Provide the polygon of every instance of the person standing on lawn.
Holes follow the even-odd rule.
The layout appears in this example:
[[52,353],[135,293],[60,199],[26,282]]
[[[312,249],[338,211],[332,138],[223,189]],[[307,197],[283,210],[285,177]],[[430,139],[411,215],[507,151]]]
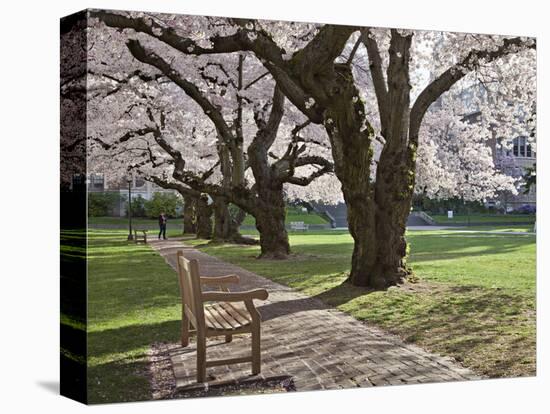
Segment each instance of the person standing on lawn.
[[167,239],[166,234],[166,230],[167,220],[166,216],[164,212],[161,212],[160,216],[159,217],[159,226],[160,230],[159,232],[158,239],[160,239],[162,234],[164,240],[166,240]]

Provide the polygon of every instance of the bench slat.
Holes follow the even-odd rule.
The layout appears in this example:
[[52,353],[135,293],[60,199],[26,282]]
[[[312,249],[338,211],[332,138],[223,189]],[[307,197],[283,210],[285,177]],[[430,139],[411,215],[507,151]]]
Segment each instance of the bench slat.
[[242,324],[237,320],[222,307],[221,304],[216,304],[216,311],[221,317],[225,319],[226,322],[230,325],[232,329],[236,329],[242,326]]
[[251,322],[249,318],[243,316],[244,312],[234,307],[228,303],[223,302],[221,303],[212,304],[204,308],[206,321],[208,326],[213,329],[230,331],[239,329],[249,325]]
[[215,304],[209,308],[209,310],[214,317],[223,328],[223,329],[230,330],[234,329],[234,326],[226,320],[220,312],[217,305]]
[[227,322],[219,313],[216,309],[217,308],[210,306],[212,307],[205,308],[205,312],[208,312],[212,319],[216,321],[215,325],[216,329],[228,330],[232,330],[234,329],[232,325]]
[[227,312],[231,314],[232,317],[238,321],[241,325],[245,325],[250,323],[251,321],[249,317],[246,313],[246,312],[242,310],[239,313],[239,309],[232,304],[227,302],[222,302],[221,305]]
[[220,330],[224,330],[224,327],[218,322],[216,318],[214,318],[210,311],[210,309],[205,307],[204,312],[205,317],[206,325],[214,329]]

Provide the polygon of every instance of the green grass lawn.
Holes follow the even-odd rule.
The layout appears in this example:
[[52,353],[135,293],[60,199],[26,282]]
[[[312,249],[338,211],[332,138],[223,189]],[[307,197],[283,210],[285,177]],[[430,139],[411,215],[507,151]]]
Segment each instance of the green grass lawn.
[[[288,226],[292,222],[303,222],[306,224],[317,225],[315,224],[324,225],[329,224],[327,220],[323,217],[316,213],[312,213],[302,212],[300,209],[288,207],[286,213],[286,222]],[[247,215],[244,220],[243,225],[248,226],[255,226],[255,220],[253,216]]]
[[536,215],[524,214],[508,214],[504,215],[502,214],[498,215],[480,214],[471,214],[470,216],[466,215],[455,215],[451,220],[445,215],[429,215],[435,220],[438,225],[453,224],[457,224],[464,225],[468,224],[489,223],[493,224],[498,223],[534,223],[536,219]]
[[460,232],[487,232],[494,233],[503,232],[526,233],[531,233],[535,230],[533,224],[517,225],[509,225],[504,224],[500,225],[496,225],[488,226],[483,225],[469,226],[464,226],[450,227],[445,230]]
[[[287,224],[293,221],[301,221],[307,224],[329,224],[323,217],[315,213],[305,213],[298,209],[289,207],[287,210],[286,220]],[[128,218],[124,217],[89,217],[88,220],[89,224],[97,226],[102,226],[100,225],[127,227],[128,225]],[[158,227],[158,219],[140,218],[133,218],[132,221],[133,225],[139,228],[139,226]],[[183,223],[183,218],[168,218],[168,227],[171,228],[182,227]],[[249,226],[255,226],[255,222],[254,217],[247,215],[242,225]]]
[[126,242],[124,230],[114,231],[91,230],[89,234],[88,255],[88,365],[89,399],[90,403],[100,403],[152,399],[147,370],[147,353],[152,343],[159,341],[174,341],[178,339],[180,308],[179,290],[174,272],[156,252],[146,245]]
[[[313,295],[357,318],[379,326],[427,349],[454,357],[478,372],[493,377],[531,375],[535,374],[535,237],[530,235],[510,236],[494,234],[462,234],[451,231],[413,231],[407,236],[412,246],[411,262],[420,282],[381,292],[374,292],[344,284],[352,248],[352,240],[347,232],[337,231],[309,232],[289,235],[294,255],[287,261],[262,261],[255,259],[259,251],[258,246],[206,245],[204,240],[188,240],[202,250],[308,294]],[[124,230],[90,230],[88,266],[89,297],[88,346],[89,353],[88,370],[90,401],[95,403],[151,399],[147,368],[147,353],[152,343],[159,341],[175,342],[178,338],[180,309],[176,274],[150,246],[127,243]],[[178,235],[178,230],[169,231],[169,236]]]
[[412,252],[410,261],[420,282],[382,292],[372,292],[343,283],[349,270],[349,260],[353,246],[349,233],[332,231],[290,235],[294,256],[288,261],[260,261],[255,259],[259,248],[247,246],[216,245],[199,247],[204,251],[310,295],[314,295],[359,319],[375,324],[427,349],[454,357],[481,374],[496,377],[535,375],[535,237],[530,235],[512,236],[477,233],[462,234],[452,231],[415,231],[408,234]]

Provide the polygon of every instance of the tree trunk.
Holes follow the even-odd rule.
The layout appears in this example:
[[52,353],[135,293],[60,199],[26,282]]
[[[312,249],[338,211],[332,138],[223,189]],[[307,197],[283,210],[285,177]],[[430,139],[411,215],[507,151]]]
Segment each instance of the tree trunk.
[[329,110],[325,112],[325,128],[330,138],[336,176],[342,184],[342,192],[347,206],[349,231],[354,240],[354,248],[349,279],[355,286],[372,286],[370,270],[376,259],[376,235],[374,231],[375,225],[375,208],[373,182],[370,177],[373,159],[372,141],[374,137],[374,131],[366,121],[363,126],[365,109],[360,99],[353,99],[360,95],[353,82],[353,77],[348,67],[341,66],[337,69],[341,75],[335,77],[333,89],[339,91],[327,104]]
[[351,189],[347,186],[345,190],[343,186],[344,197],[346,202],[348,218],[348,227],[351,235],[354,241],[354,248],[352,258],[351,269],[349,279],[354,286],[371,286],[369,264],[374,260],[376,242],[373,231],[374,223],[373,205],[372,200],[369,203],[369,198],[357,197],[353,197]]
[[406,263],[407,249],[407,243],[405,238],[406,222],[410,212],[412,197],[411,177],[403,160],[404,154],[402,153],[395,156],[386,157],[383,153],[378,164],[375,198],[376,207],[375,213],[376,257],[373,262],[369,264],[370,286],[381,289],[404,282],[406,277],[411,273]]
[[251,213],[255,216],[256,227],[260,235],[261,252],[258,258],[267,259],[286,259],[291,250],[285,225],[286,212],[283,188],[283,183],[268,161],[268,151],[276,137],[279,124],[283,114],[284,98],[281,92],[275,88],[272,108],[268,122],[262,125],[248,149],[248,158],[256,183],[257,200],[256,207]]
[[208,201],[207,196],[203,195],[197,200],[196,207],[196,214],[197,234],[197,238],[206,239],[212,239],[212,214],[213,210],[212,206],[208,205]]
[[354,249],[352,259],[352,265],[349,279],[353,285],[382,289],[398,284],[403,283],[410,271],[406,264],[407,246],[405,237],[406,223],[410,211],[412,192],[409,188],[410,175],[406,171],[405,165],[394,158],[382,155],[379,161],[377,171],[377,178],[371,189],[362,188],[361,183],[352,179],[348,175],[349,180],[342,187],[348,211],[348,222],[350,233],[354,240]]
[[258,210],[255,215],[256,223],[256,227],[260,234],[260,242],[261,252],[259,258],[266,259],[286,259],[290,251],[290,247],[287,232],[285,226],[286,211],[282,188],[282,183],[274,188],[270,188],[266,186],[260,186],[258,193],[260,201]]
[[196,227],[195,214],[195,204],[196,202],[193,197],[189,196],[184,196],[183,225],[183,234],[195,234],[197,231]]
[[[325,116],[325,125],[331,141],[336,174],[342,184],[342,189],[348,210],[349,229],[355,243],[349,280],[355,285],[383,289],[402,282],[410,272],[405,263],[407,248],[405,237],[405,226],[410,209],[414,184],[414,168],[408,146],[409,100],[410,89],[408,71],[410,37],[393,34],[389,50],[390,60],[387,73],[388,89],[382,87],[376,92],[380,94],[379,107],[381,119],[381,130],[385,143],[378,162],[373,164],[372,140],[375,134],[368,124],[361,128],[361,122],[364,118],[364,108],[358,99],[354,99],[358,94],[347,68],[337,68],[343,76],[335,79],[340,93],[331,100]],[[376,166],[376,180],[369,179]],[[350,101],[355,101],[353,107],[348,106]]]
[[240,223],[237,223],[231,215],[229,208],[229,204],[224,197],[215,197],[214,202],[214,240],[220,241],[237,242],[242,239],[242,237],[239,232],[239,227]]
[[403,36],[393,30],[389,51],[390,59],[387,73],[388,81],[387,102],[383,102],[382,111],[386,116],[382,117],[382,134],[386,141],[377,164],[374,200],[375,204],[374,217],[374,234],[376,238],[376,254],[367,261],[369,276],[369,286],[380,289],[405,282],[406,277],[411,273],[406,264],[407,246],[405,237],[406,223],[411,207],[415,175],[415,164],[409,150],[409,123],[410,109],[409,56],[411,36]]
[[335,165],[337,174],[342,184],[342,190],[347,208],[348,227],[351,235],[354,240],[354,247],[351,264],[351,268],[349,280],[356,286],[372,286],[370,270],[376,258],[376,246],[377,242],[375,230],[375,207],[372,181],[368,179],[368,173],[355,167],[359,165],[369,165],[372,158],[372,151],[364,142],[365,137],[360,134],[351,133],[343,137],[334,132],[332,139],[336,142],[346,142],[339,146],[344,151],[339,160],[346,160]]

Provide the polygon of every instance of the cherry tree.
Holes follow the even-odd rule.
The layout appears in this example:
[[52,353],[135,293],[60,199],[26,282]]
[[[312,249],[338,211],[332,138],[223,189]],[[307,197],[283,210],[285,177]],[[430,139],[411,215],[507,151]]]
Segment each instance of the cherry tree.
[[494,198],[501,192],[509,192],[517,195],[517,180],[509,169],[501,168],[502,161],[501,150],[497,148],[493,132],[476,119],[482,116],[478,111],[467,118],[461,115],[457,115],[445,108],[439,108],[429,112],[426,116],[420,133],[416,175],[415,192],[432,199],[446,199],[458,197],[466,201],[483,201]]
[[[323,126],[329,137],[336,176],[339,180],[348,211],[349,229],[354,241],[350,280],[353,284],[381,288],[403,282],[411,270],[406,263],[405,223],[409,213],[415,185],[417,155],[424,118],[429,108],[444,94],[473,73],[481,77],[492,77],[497,65],[534,67],[535,40],[529,38],[432,32],[347,26],[302,24],[239,19],[179,18],[170,15],[162,22],[142,14],[93,11],[92,15],[111,27],[141,34],[183,54],[192,56],[223,55],[239,52],[254,55],[270,73],[280,90],[307,118],[309,122]],[[364,103],[361,94],[361,86],[355,77],[353,63],[357,60],[368,62],[368,73],[373,83],[374,99]],[[518,117],[510,114],[510,104],[500,106],[505,113],[494,119],[501,124]],[[434,76],[428,76],[422,67],[428,60],[431,64]],[[375,147],[379,147],[380,155],[375,159]],[[524,72],[517,70],[518,76],[523,77]]]
[[[155,101],[138,105],[132,101],[133,115],[125,122],[134,124],[130,131],[118,135],[118,145],[113,146],[95,138],[107,152],[107,159],[116,150],[120,155],[124,150],[129,163],[160,186],[181,190],[181,186],[212,195],[215,209],[221,204],[227,211],[227,202],[231,202],[255,217],[260,236],[261,258],[284,258],[290,251],[285,225],[285,204],[283,187],[286,182],[298,186],[306,186],[317,178],[333,169],[326,143],[323,157],[311,147],[323,147],[322,141],[327,134],[309,121],[287,101],[269,73],[256,61],[248,65],[243,54],[193,59],[176,55],[163,55],[167,51],[147,39],[128,39],[114,32],[99,28],[94,35],[100,39],[109,38],[109,49],[92,53],[94,60],[102,64],[112,60],[113,45],[118,40],[127,40],[115,55],[120,63],[122,56],[131,54],[132,58],[125,56],[126,64],[119,71],[141,79],[141,70],[153,71],[144,77],[158,83],[160,76],[170,84],[160,91],[147,94]],[[190,164],[189,144],[201,141],[215,143],[218,160],[203,177],[195,170],[205,166],[205,155],[194,156],[195,165]],[[183,110],[189,116],[205,122],[214,133],[209,136],[194,126],[189,133],[189,122],[173,116]],[[117,95],[109,93],[114,105],[119,104],[126,108],[127,102],[117,91]],[[96,118],[101,124],[106,121],[100,112],[107,110],[104,100],[97,108]],[[112,132],[104,133],[99,125],[94,131],[104,137],[113,136]],[[137,137],[149,148],[133,148]],[[126,129],[130,128],[120,118],[114,127]],[[146,165],[156,170],[163,169],[162,173],[145,172]],[[146,126],[140,126],[146,112]],[[155,115],[151,106],[156,106],[159,113]],[[140,160],[143,156],[148,157],[147,163]],[[163,150],[165,159],[156,152]],[[127,115],[128,109],[123,109],[121,115]],[[109,69],[117,70],[116,62]],[[184,101],[193,102],[185,107]],[[172,98],[179,94],[177,101]],[[219,174],[213,173],[217,167]]]

